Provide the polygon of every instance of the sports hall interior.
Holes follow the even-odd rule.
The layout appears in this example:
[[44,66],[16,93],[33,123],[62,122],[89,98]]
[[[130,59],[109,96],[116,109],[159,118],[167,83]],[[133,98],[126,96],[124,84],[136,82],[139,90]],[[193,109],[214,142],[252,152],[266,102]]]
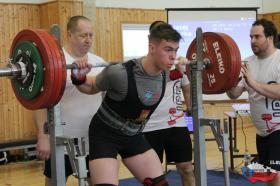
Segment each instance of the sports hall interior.
[[[203,8],[228,7],[232,8],[253,7],[258,7],[258,11],[257,18],[265,18],[272,21],[276,24],[278,30],[280,30],[280,3],[276,0],[250,0],[246,1],[240,0],[231,1],[211,0],[200,1],[182,0],[171,1],[165,0],[155,0],[157,1],[143,0],[139,1],[135,0],[5,0],[0,0],[0,68],[5,67],[8,63],[11,43],[16,34],[21,30],[27,28],[36,28],[49,29],[52,24],[58,24],[61,29],[61,40],[62,46],[66,39],[66,22],[69,17],[75,15],[84,15],[90,18],[94,24],[94,28],[93,45],[92,50],[96,55],[101,56],[108,61],[123,61],[122,40],[122,23],[139,24],[149,24],[156,20],[160,20],[167,21],[167,17],[166,8]],[[36,140],[36,128],[32,116],[32,111],[26,109],[19,103],[13,92],[9,78],[0,77],[0,144],[32,140]],[[9,151],[10,156],[15,160],[0,166],[0,186],[43,186],[43,162],[33,158],[25,157],[27,149],[21,148]],[[249,114],[243,116],[238,116],[236,122],[236,134],[237,142],[234,154],[243,154],[245,150],[245,143],[251,155],[256,153],[255,142],[255,130]],[[213,117],[221,119],[228,118],[224,112],[233,112],[232,104],[244,104],[248,103],[247,99],[227,100],[203,100],[203,110],[205,117]],[[223,170],[222,156],[218,149],[216,142],[211,140],[205,140],[207,169],[212,170]],[[131,177],[129,171],[121,164],[119,175],[121,179]],[[243,158],[234,158],[234,171],[238,172],[243,164]],[[207,139],[213,139],[213,135],[209,127],[205,126],[205,135]],[[67,184],[68,186],[77,185],[77,178],[71,177]],[[174,165],[168,165],[167,169],[175,169]]]

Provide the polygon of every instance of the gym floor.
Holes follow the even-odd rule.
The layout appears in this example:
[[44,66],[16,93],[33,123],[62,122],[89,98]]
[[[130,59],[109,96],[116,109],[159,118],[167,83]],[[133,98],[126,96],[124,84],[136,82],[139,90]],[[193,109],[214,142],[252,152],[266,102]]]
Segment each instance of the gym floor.
[[[33,160],[31,161],[23,162],[11,163],[4,165],[0,165],[0,186],[44,186],[43,165],[43,161]],[[206,141],[206,156],[207,168],[213,170],[223,170],[222,154],[218,151],[217,145],[215,141]],[[244,123],[243,127],[246,137],[248,149],[250,153],[256,153],[255,142],[255,129],[253,125],[249,123]],[[241,125],[239,122],[237,125],[237,148],[239,149],[239,153],[243,153],[245,148],[245,140]],[[127,178],[132,176],[128,170],[121,164],[119,174],[120,179]],[[243,159],[239,158],[234,160],[235,164],[235,171],[240,172],[240,168],[243,164]],[[75,177],[71,176],[67,182],[67,186],[78,186],[78,182]],[[206,138],[212,138],[213,136],[211,131],[206,130]],[[172,165],[168,165],[168,169],[172,169],[176,168]]]

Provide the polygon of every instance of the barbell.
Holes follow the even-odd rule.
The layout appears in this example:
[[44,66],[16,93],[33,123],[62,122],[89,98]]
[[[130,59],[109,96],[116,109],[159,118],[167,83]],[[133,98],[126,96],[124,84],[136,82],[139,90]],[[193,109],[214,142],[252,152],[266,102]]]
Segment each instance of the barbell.
[[[19,102],[27,109],[34,110],[44,108],[50,108],[59,102],[65,89],[67,69],[71,69],[76,68],[72,65],[66,65],[64,54],[54,35],[43,29],[24,29],[17,34],[13,40],[10,50],[10,64],[4,68],[0,68],[0,76],[7,76],[11,77],[11,84],[14,92]],[[229,36],[223,33],[205,32],[203,36],[204,55],[205,67],[203,71],[203,93],[208,94],[213,94],[222,93],[228,90],[237,84],[241,66],[241,59],[239,50],[233,39]],[[196,61],[196,49],[195,40],[193,40],[187,52],[186,58]],[[190,79],[190,66],[186,64],[187,74]],[[101,63],[99,66],[108,66]]]

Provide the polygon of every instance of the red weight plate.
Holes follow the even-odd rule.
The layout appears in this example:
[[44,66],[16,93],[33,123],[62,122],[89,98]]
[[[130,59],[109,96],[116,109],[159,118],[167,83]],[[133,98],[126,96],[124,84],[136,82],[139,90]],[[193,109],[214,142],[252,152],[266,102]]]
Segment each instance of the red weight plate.
[[[206,58],[210,60],[211,64],[204,69],[202,74],[203,82],[203,94],[213,94],[220,93],[224,88],[230,79],[232,71],[231,57],[232,53],[226,41],[221,36],[216,33],[210,32],[205,32],[203,35],[203,47],[204,45],[203,54],[203,58],[206,59]],[[193,40],[187,52],[187,58],[191,60],[195,60],[196,56],[196,40]]]
[[241,62],[240,55],[239,56],[238,58],[238,54],[240,54],[239,50],[238,47],[235,51],[236,55],[235,53],[236,58],[235,62],[233,64],[235,65],[234,70],[231,76],[231,80],[230,82],[224,91],[228,91],[229,90],[233,87],[236,86],[239,75],[240,69],[240,60]]
[[47,39],[50,46],[53,58],[54,65],[55,71],[56,72],[55,75],[55,90],[51,100],[50,99],[49,107],[53,106],[59,102],[63,94],[65,88],[66,80],[66,64],[63,52],[58,43],[54,35],[51,34],[47,32],[42,32],[43,37]]
[[235,52],[235,55],[234,55],[236,59],[234,64],[235,64],[234,74],[233,72],[232,74],[231,81],[228,85],[226,90],[224,91],[227,91],[231,89],[233,87],[237,85],[240,72],[241,66],[241,57],[239,49],[236,43],[232,40],[227,42],[232,43],[229,45],[233,47],[233,52]]
[[44,34],[42,34],[48,31],[46,30],[40,29],[36,29],[36,32],[40,37],[42,41],[45,45],[46,49],[49,53],[50,57],[51,55],[49,62],[52,67],[53,74],[54,78],[54,81],[52,83],[52,91],[50,92],[50,96],[47,102],[46,101],[43,107],[45,108],[49,108],[52,103],[53,97],[57,88],[57,83],[56,78],[57,74],[54,62],[54,57],[53,55],[51,46],[49,44],[49,38]]
[[53,37],[53,40],[51,40],[52,42],[54,53],[56,53],[57,59],[55,62],[59,65],[57,69],[58,71],[59,84],[58,88],[59,88],[56,93],[57,93],[55,96],[56,100],[55,98],[54,104],[57,104],[60,100],[63,95],[65,89],[66,81],[67,74],[66,63],[63,51],[62,50],[58,44],[58,42],[55,37],[56,36],[50,35],[50,37]]
[[48,46],[37,33],[38,29],[26,29],[19,32],[14,39],[10,50],[10,57],[12,54],[12,52],[18,42],[23,41],[28,41],[34,43],[38,50],[41,55],[44,67],[44,80],[42,90],[40,94],[32,100],[28,100],[24,99],[21,95],[16,92],[13,83],[12,84],[15,94],[20,103],[26,108],[31,110],[42,109],[40,108],[45,108],[44,105],[49,102],[48,101],[52,93],[53,89],[54,76],[54,72],[51,53],[48,48]]
[[220,36],[224,38],[226,42],[227,42],[232,54],[231,57],[232,58],[233,72],[231,74],[230,80],[229,82],[223,91],[224,92],[229,90],[233,87],[237,85],[240,71],[241,65],[241,57],[239,49],[236,43],[231,37],[227,35],[222,33],[218,33]]
[[44,107],[47,108],[49,108],[53,106],[56,99],[55,95],[56,97],[57,92],[60,88],[60,84],[61,80],[59,78],[59,70],[58,72],[59,65],[56,63],[57,59],[57,58],[54,52],[53,51],[53,47],[56,47],[51,45],[51,41],[54,39],[50,37],[48,31],[44,30],[38,30],[38,34],[46,43],[48,50],[51,54],[52,58],[52,60],[50,60],[50,63],[52,63],[54,72],[54,79],[53,86],[53,90],[51,93],[50,99],[49,99],[47,103]]
[[42,39],[45,40],[48,46],[50,53],[52,57],[52,61],[54,70],[54,75],[53,90],[50,98],[45,106],[47,108],[49,108],[53,106],[56,98],[55,97],[57,90],[58,92],[59,87],[59,83],[60,81],[58,77],[59,76],[57,68],[58,68],[58,64],[56,63],[57,59],[57,58],[54,52],[53,51],[53,47],[50,43],[52,38],[49,37],[48,31],[44,30],[41,30],[37,32],[39,33],[37,34],[41,35]]
[[237,57],[236,62],[236,66],[235,73],[233,77],[233,79],[232,86],[228,88],[231,89],[233,87],[234,87],[238,84],[239,80],[239,77],[241,69],[241,56],[240,51],[236,43],[234,41],[236,49],[235,51],[236,53],[236,59]]
[[228,80],[226,84],[225,83],[225,87],[218,92],[216,93],[223,93],[227,90],[230,85],[231,83],[232,85],[233,77],[232,79],[234,72],[235,74],[235,70],[236,66],[235,63],[236,59],[235,52],[232,48],[235,46],[232,46],[230,41],[231,41],[226,34],[220,33],[215,33],[217,34],[222,37],[223,37],[223,39],[227,42],[230,52],[233,55],[228,56],[229,61],[232,61],[230,62],[231,64],[231,72]]
[[[236,50],[235,52],[236,48],[234,44],[236,43],[232,40],[232,38],[225,34],[221,33],[216,33],[219,35],[224,38],[224,39],[227,43],[231,54],[228,58],[231,64],[232,72],[230,73],[230,77],[224,88],[222,89],[218,92],[216,93],[223,93],[231,88],[232,86],[234,76],[236,67],[236,61],[237,59],[236,54]],[[238,51],[238,48],[237,49]]]

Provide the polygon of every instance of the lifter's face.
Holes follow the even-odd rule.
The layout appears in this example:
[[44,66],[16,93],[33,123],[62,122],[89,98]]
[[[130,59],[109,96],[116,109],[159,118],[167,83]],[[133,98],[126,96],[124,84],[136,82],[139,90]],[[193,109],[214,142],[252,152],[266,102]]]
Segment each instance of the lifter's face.
[[89,21],[85,20],[79,20],[76,28],[75,31],[71,32],[68,32],[69,40],[69,42],[72,48],[77,55],[83,56],[87,54],[87,53],[90,49],[92,45],[93,35],[93,27],[91,23]]
[[173,65],[176,58],[177,52],[179,48],[179,42],[178,42],[162,40],[160,42],[152,41],[151,41],[149,45],[150,49],[150,53],[153,57],[155,64],[156,67],[160,70],[169,70]]
[[259,25],[256,25],[251,28],[250,36],[251,40],[251,46],[252,50],[255,55],[260,57],[265,56],[271,44],[273,45],[273,38],[272,36],[268,37],[266,37],[264,33],[264,30],[263,26]]

